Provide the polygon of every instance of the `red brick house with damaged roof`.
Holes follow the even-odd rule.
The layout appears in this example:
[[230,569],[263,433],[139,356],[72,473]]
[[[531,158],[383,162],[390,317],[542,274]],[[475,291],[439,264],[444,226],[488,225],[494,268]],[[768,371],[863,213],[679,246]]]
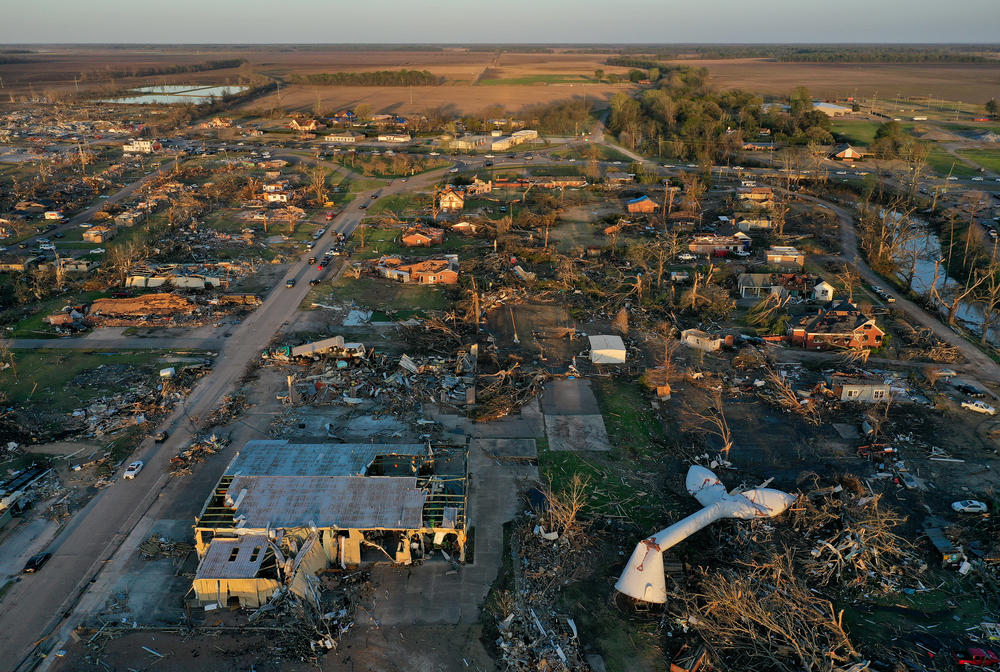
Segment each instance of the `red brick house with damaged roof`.
[[800,322],[789,329],[792,343],[809,349],[852,348],[877,348],[882,345],[885,332],[877,326],[874,318],[866,316],[853,304],[846,301],[832,303],[824,309],[820,309],[817,315],[804,317]]
[[383,277],[405,283],[422,284],[454,284],[458,283],[459,265],[457,255],[446,255],[442,258],[434,258],[408,264],[398,257],[383,257],[376,262],[375,270]]

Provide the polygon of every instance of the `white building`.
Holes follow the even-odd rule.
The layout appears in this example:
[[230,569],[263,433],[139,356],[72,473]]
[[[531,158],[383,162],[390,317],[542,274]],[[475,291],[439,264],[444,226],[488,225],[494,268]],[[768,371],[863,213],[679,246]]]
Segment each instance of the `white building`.
[[411,135],[404,133],[382,133],[377,136],[377,140],[380,142],[399,143],[403,143],[411,141]]
[[123,145],[123,152],[127,154],[150,154],[162,149],[162,145],[156,140],[134,139]]
[[834,296],[834,287],[826,281],[821,281],[813,287],[813,299],[820,302],[829,302],[833,300]]
[[614,335],[597,335],[595,336],[589,336],[589,340],[591,349],[591,361],[596,364],[624,364],[626,360],[626,349],[621,337]]

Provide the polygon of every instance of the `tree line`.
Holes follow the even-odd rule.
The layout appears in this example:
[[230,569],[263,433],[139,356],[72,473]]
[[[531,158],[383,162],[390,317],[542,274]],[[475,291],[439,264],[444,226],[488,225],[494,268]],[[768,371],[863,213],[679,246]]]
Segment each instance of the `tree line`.
[[81,73],[81,80],[85,81],[93,79],[99,80],[129,77],[143,77],[201,72],[239,67],[245,63],[245,59],[222,59],[192,64],[177,64],[166,66],[158,66],[141,68],[135,67],[125,70],[100,70]]
[[444,78],[425,70],[421,71],[402,69],[397,71],[386,70],[359,72],[342,72],[320,73],[301,75],[294,75],[289,78],[292,83],[332,86],[436,86],[444,83]]

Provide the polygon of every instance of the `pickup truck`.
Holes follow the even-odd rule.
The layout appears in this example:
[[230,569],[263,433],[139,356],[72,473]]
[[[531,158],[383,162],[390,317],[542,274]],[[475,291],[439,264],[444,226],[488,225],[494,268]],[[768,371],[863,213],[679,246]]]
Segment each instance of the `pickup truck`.
[[996,411],[995,408],[979,400],[974,401],[968,401],[962,402],[961,407],[979,413],[983,413],[991,416],[995,415]]
[[1000,664],[1000,659],[993,650],[971,647],[954,653],[954,659],[956,664],[961,666],[982,667],[992,667]]

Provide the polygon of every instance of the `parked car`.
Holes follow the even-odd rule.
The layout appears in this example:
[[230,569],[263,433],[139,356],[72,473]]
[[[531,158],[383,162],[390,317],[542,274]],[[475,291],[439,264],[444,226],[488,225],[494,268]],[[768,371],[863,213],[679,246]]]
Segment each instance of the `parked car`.
[[454,167],[449,170],[449,173],[458,173],[459,171],[457,167]]
[[979,413],[982,413],[991,416],[995,415],[996,411],[995,408],[979,400],[969,402],[971,401],[962,402],[961,406],[966,409]]
[[975,398],[979,398],[983,397],[985,393],[981,389],[965,383],[957,383],[953,385],[956,390],[968,396]]
[[955,512],[970,513],[985,513],[988,509],[987,505],[983,502],[976,500],[963,500],[961,501],[957,501],[952,504],[952,508]]
[[964,666],[983,667],[1000,665],[1000,659],[994,651],[975,647],[971,647],[954,653],[954,659],[956,664]]
[[327,212],[325,216],[326,221],[331,221],[333,220],[335,216],[333,212]]
[[315,286],[319,284],[320,280],[319,278],[314,278],[309,281],[310,286]]
[[688,253],[684,253],[677,256],[678,260],[683,261],[693,261],[697,258],[695,255]]
[[49,552],[43,552],[30,557],[22,571],[22,572],[26,574],[37,572],[53,555]]
[[126,480],[133,480],[136,476],[142,470],[144,466],[144,461],[134,461],[128,465],[122,477]]

